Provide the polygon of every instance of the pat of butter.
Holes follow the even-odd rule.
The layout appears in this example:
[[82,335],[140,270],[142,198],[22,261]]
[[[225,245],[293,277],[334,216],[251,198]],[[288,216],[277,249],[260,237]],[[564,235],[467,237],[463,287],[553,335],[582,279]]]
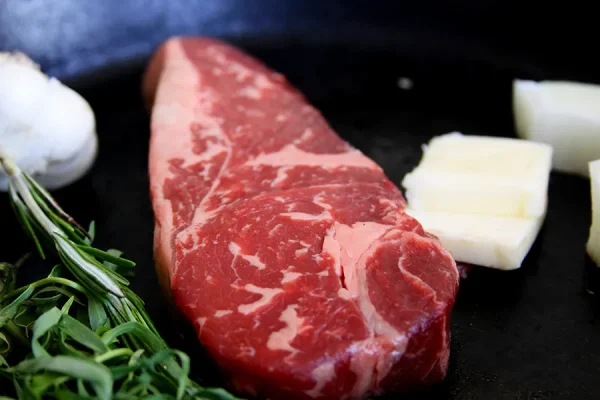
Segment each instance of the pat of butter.
[[407,213],[417,219],[426,230],[437,236],[457,261],[504,270],[519,268],[534,242],[541,228],[546,214],[548,185],[552,162],[552,149],[550,145],[517,139],[477,136],[466,136],[456,132],[434,138],[423,147],[424,155],[418,167],[406,176],[402,182],[408,203]]
[[427,231],[437,236],[442,244],[452,255],[456,260],[481,266],[505,270],[511,270],[519,268],[532,246],[543,222],[543,217],[531,219],[461,214],[455,214],[418,211],[407,208],[407,213],[419,221]]
[[592,222],[590,228],[588,241],[586,247],[587,252],[591,259],[600,267],[600,160],[596,160],[589,163],[589,170],[591,190],[592,214]]
[[476,136],[466,136],[455,132],[434,138],[428,145],[424,146],[424,156],[416,169],[405,176],[402,184],[406,189],[406,198],[411,208],[418,211],[477,214],[491,216],[534,218],[545,214],[547,198],[547,190],[552,158],[552,147],[548,145],[516,139]]
[[538,82],[523,80],[515,80],[513,86],[513,114],[518,136],[527,139],[550,144],[554,149],[553,165],[555,169],[564,172],[587,176],[589,172],[588,163],[600,158],[600,117],[600,85],[563,81],[544,81]]

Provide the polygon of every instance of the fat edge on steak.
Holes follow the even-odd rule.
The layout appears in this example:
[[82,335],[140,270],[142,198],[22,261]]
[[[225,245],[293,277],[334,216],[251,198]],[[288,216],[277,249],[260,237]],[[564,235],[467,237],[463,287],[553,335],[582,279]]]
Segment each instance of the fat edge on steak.
[[280,75],[231,45],[208,38],[171,38],[160,47],[149,64],[143,83],[144,100],[152,107],[149,171],[155,222],[155,259],[161,280],[170,290],[175,304],[194,325],[200,341],[218,363],[234,389],[247,395],[275,399],[355,399],[390,391],[406,390],[441,380],[446,374],[449,351],[449,318],[458,288],[458,273],[453,259],[434,236],[424,232],[420,224],[404,212],[405,202],[399,189],[389,181],[379,166],[338,137],[318,111]]

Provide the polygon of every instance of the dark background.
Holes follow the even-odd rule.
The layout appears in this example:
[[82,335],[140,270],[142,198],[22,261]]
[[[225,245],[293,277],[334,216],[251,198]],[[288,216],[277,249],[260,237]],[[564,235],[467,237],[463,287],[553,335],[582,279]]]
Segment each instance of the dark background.
[[476,57],[536,78],[579,78],[595,81],[598,77],[597,18],[589,1],[552,2],[508,0],[454,1],[430,1],[251,0],[114,0],[92,1],[70,0],[1,0],[0,5],[0,49],[20,49],[34,58],[50,73],[65,79],[123,64],[133,66],[132,60],[141,61],[165,38],[172,35],[201,34],[224,36],[231,38],[273,38],[292,37],[319,42],[341,41],[359,43],[388,48],[418,57],[439,56],[442,52],[450,57]]
[[[318,107],[340,135],[378,162],[396,185],[420,161],[421,145],[433,136],[455,130],[470,134],[514,136],[511,108],[512,78],[561,79],[600,82],[596,27],[592,10],[572,1],[553,8],[522,1],[436,2],[217,0],[206,1],[124,0],[87,1],[77,0],[0,0],[0,50],[22,50],[39,62],[46,71],[72,84],[89,100],[96,114],[100,144],[99,158],[90,174],[74,185],[54,193],[61,204],[84,225],[94,218],[98,225],[97,245],[120,248],[139,265],[131,287],[146,300],[150,315],[171,345],[191,353],[196,376],[207,377],[209,383],[219,384],[189,327],[173,324],[170,311],[159,291],[152,259],[152,214],[148,193],[147,162],[149,122],[139,94],[140,75],[146,59],[160,42],[173,34],[208,34],[227,38],[285,74]],[[462,283],[453,315],[451,365],[446,381],[407,398],[472,399],[596,399],[600,393],[600,327],[596,284],[598,270],[587,261],[584,249],[590,222],[589,180],[553,172],[549,189],[549,209],[544,228],[522,268],[510,273],[477,268]],[[4,195],[0,197],[0,222],[5,239],[0,252],[1,260],[14,260],[31,247],[21,234]],[[48,273],[42,265],[27,266],[27,279]],[[414,84],[412,90],[399,90],[396,81],[408,76]]]

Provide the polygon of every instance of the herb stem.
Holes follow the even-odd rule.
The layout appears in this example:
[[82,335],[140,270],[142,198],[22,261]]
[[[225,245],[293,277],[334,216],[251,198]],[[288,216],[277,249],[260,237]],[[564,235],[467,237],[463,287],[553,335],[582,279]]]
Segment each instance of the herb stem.
[[41,208],[35,200],[23,178],[21,170],[13,164],[12,160],[0,157],[0,165],[2,165],[6,172],[11,178],[11,184],[13,184],[15,188],[22,198],[25,204],[36,219],[49,234],[62,233],[45,214]]
[[99,363],[103,363],[111,359],[119,357],[123,357],[125,356],[129,357],[133,355],[133,351],[127,348],[119,348],[117,349],[111,350],[96,357],[95,356],[95,361]]
[[26,290],[30,288],[35,289],[45,285],[56,284],[67,286],[80,292],[84,294],[87,294],[85,290],[82,286],[75,282],[71,280],[59,277],[48,277],[43,279],[42,279],[25,286],[15,289],[9,293],[8,293],[0,300],[6,300],[18,296]]

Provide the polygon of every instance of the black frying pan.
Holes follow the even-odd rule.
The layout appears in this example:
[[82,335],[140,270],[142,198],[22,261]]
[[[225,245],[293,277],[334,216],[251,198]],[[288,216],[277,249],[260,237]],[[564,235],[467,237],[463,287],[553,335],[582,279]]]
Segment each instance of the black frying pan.
[[[78,0],[30,1],[5,0],[0,3],[0,50],[23,50],[33,57],[49,72],[73,85],[90,101],[96,113],[100,140],[100,155],[92,172],[77,184],[54,193],[61,204],[82,223],[97,220],[99,246],[121,248],[140,265],[132,287],[146,301],[149,312],[170,344],[191,354],[196,375],[214,386],[221,383],[188,326],[173,328],[169,307],[160,295],[152,259],[153,218],[148,195],[147,162],[149,119],[140,98],[140,75],[146,59],[159,42],[174,34],[207,34],[226,38],[286,75],[324,114],[341,136],[379,163],[395,184],[418,163],[421,155],[420,145],[435,135],[457,130],[470,134],[514,136],[511,109],[511,84],[512,78],[600,80],[600,65],[588,46],[594,37],[585,31],[587,10],[528,10],[522,2],[424,2],[412,4],[406,2],[219,0],[199,2],[171,1],[123,1],[83,2]],[[586,258],[584,248],[590,222],[589,180],[555,173],[551,174],[549,208],[545,226],[522,268],[511,273],[477,268],[462,282],[453,315],[451,363],[445,382],[410,396],[447,399],[513,399],[597,398],[600,393],[600,326],[597,320],[596,269]],[[4,238],[0,260],[14,260],[31,246],[19,230],[5,196],[0,196],[0,219]],[[30,265],[27,273],[40,276],[48,273],[43,265]],[[401,88],[398,80],[409,77],[413,88]],[[579,28],[566,28],[571,13]]]

